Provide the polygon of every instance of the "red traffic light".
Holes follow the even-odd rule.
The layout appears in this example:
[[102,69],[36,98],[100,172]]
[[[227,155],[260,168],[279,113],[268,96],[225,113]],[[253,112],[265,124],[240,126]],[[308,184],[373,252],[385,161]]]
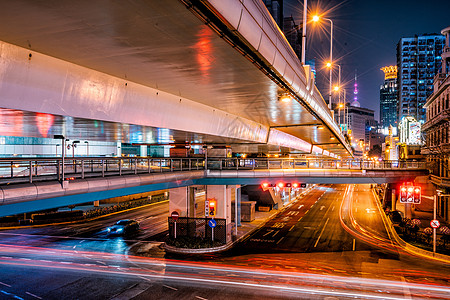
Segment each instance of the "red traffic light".
[[292,187],[294,188],[298,188],[299,186],[299,184],[297,183],[292,183]]
[[271,185],[269,183],[265,182],[260,185],[264,188],[267,188]]
[[402,186],[401,189],[402,192],[406,192],[406,187]]
[[421,188],[419,187],[415,187],[414,192],[416,193],[420,193],[421,192]]
[[280,188],[283,188],[284,187],[284,183],[282,182],[280,182],[276,185]]

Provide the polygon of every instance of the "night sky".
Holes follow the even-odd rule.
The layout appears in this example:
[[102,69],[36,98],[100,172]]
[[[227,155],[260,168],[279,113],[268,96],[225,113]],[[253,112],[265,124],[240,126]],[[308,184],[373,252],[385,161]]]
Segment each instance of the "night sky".
[[[324,17],[333,20],[333,58],[342,66],[341,82],[346,83],[347,93],[347,100],[353,97],[353,87],[355,70],[358,76],[358,99],[362,107],[369,108],[375,110],[375,118],[379,121],[379,88],[384,80],[384,75],[380,68],[384,66],[396,64],[396,45],[401,37],[410,37],[427,33],[435,33],[439,34],[442,29],[450,26],[450,0],[409,1],[405,0],[366,0],[327,1],[308,0],[309,19],[317,12]],[[306,59],[316,59],[317,85],[324,98],[328,98],[329,72],[323,68],[323,61],[329,60],[330,42],[329,37],[330,21],[322,21],[320,25],[308,23],[307,34],[308,40],[307,44]],[[302,23],[303,0],[284,0],[284,16],[292,15],[298,24]],[[333,82],[337,82],[337,67],[335,73]]]

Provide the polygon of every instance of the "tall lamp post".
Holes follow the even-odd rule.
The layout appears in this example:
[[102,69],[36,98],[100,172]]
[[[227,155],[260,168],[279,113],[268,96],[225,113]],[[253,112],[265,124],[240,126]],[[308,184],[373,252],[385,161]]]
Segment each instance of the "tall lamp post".
[[[327,18],[322,18],[325,20],[330,21],[330,59],[329,63],[330,69],[330,75],[329,94],[329,101],[328,105],[330,110],[332,109],[331,103],[332,93],[332,77],[333,57],[332,53],[333,47],[333,24],[332,20]],[[316,16],[313,17],[313,21],[316,22],[320,20],[320,17],[316,15]]]
[[307,0],[304,0],[303,15],[303,21],[302,40],[302,56],[301,60],[303,65],[305,65],[305,61],[306,43],[306,32],[307,14]]
[[85,143],[87,148],[85,149],[87,150],[86,152],[87,154],[86,155],[88,158],[89,154],[89,142],[88,141],[84,141],[84,143]]

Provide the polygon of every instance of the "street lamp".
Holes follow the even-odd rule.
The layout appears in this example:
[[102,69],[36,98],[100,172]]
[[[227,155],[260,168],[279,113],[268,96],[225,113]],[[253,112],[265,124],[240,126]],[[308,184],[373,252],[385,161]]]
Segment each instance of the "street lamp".
[[61,179],[62,177],[61,183],[64,183],[64,179],[65,171],[64,173],[65,155],[65,142],[66,140],[64,136],[62,135],[54,135],[54,139],[59,139],[61,140],[62,150],[62,168],[61,172],[62,176]]
[[[327,18],[322,18],[325,20],[330,21],[330,59],[329,63],[330,71],[330,75],[329,94],[329,101],[328,105],[330,110],[332,109],[331,103],[332,91],[332,70],[333,58],[332,54],[333,44],[333,24],[332,20]],[[317,16],[313,16],[313,20],[314,22],[318,22],[320,19],[320,17],[316,15]]]
[[74,141],[73,140],[72,145],[73,159],[74,157],[74,150],[77,146],[75,145],[81,142],[77,140],[78,141]]
[[307,0],[304,0],[303,15],[303,21],[302,40],[302,55],[301,60],[303,65],[305,65],[305,61],[306,43],[306,31],[307,13]]
[[86,145],[87,149],[86,154],[87,152],[86,156],[89,156],[89,142],[88,141],[84,141],[84,142]]

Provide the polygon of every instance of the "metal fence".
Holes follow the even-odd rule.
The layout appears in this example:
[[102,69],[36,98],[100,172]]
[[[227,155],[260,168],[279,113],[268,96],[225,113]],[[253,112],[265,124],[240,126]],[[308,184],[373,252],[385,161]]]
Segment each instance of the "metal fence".
[[[83,157],[79,158],[64,158],[64,180],[71,179],[93,177],[103,177],[107,176],[152,173],[199,170],[204,169],[204,160],[201,158],[142,158],[138,157],[128,158]],[[53,180],[62,180],[63,168],[62,158],[0,158],[0,184],[5,183],[27,182]]]
[[301,159],[279,158],[254,158],[249,159],[233,158],[208,158],[207,164],[207,168],[213,170],[243,170],[266,169],[369,169],[387,169],[391,170],[406,169],[426,169],[426,162],[412,162],[393,160],[378,161],[357,159],[347,160],[335,160],[313,159]]
[[[209,218],[197,218],[179,217],[176,222],[176,237],[183,237],[204,238],[210,240],[212,239],[212,233],[214,230],[214,241],[226,244],[226,219],[214,219],[216,222],[216,227],[212,228],[208,225]],[[169,234],[170,238],[175,238],[175,221],[170,217],[168,218],[169,230]]]
[[[133,157],[129,158],[115,157],[77,157],[64,159],[64,173],[63,168],[62,158],[58,158],[0,158],[0,184],[41,181],[57,180],[61,181],[63,172],[65,180],[70,179],[150,173],[201,170],[205,169],[205,158],[153,158]],[[378,161],[354,159],[350,160],[303,159],[280,158],[253,158],[249,159],[237,158],[211,158],[207,157],[207,170],[244,170],[267,169],[367,169],[384,170],[427,169],[426,162],[386,161]]]

